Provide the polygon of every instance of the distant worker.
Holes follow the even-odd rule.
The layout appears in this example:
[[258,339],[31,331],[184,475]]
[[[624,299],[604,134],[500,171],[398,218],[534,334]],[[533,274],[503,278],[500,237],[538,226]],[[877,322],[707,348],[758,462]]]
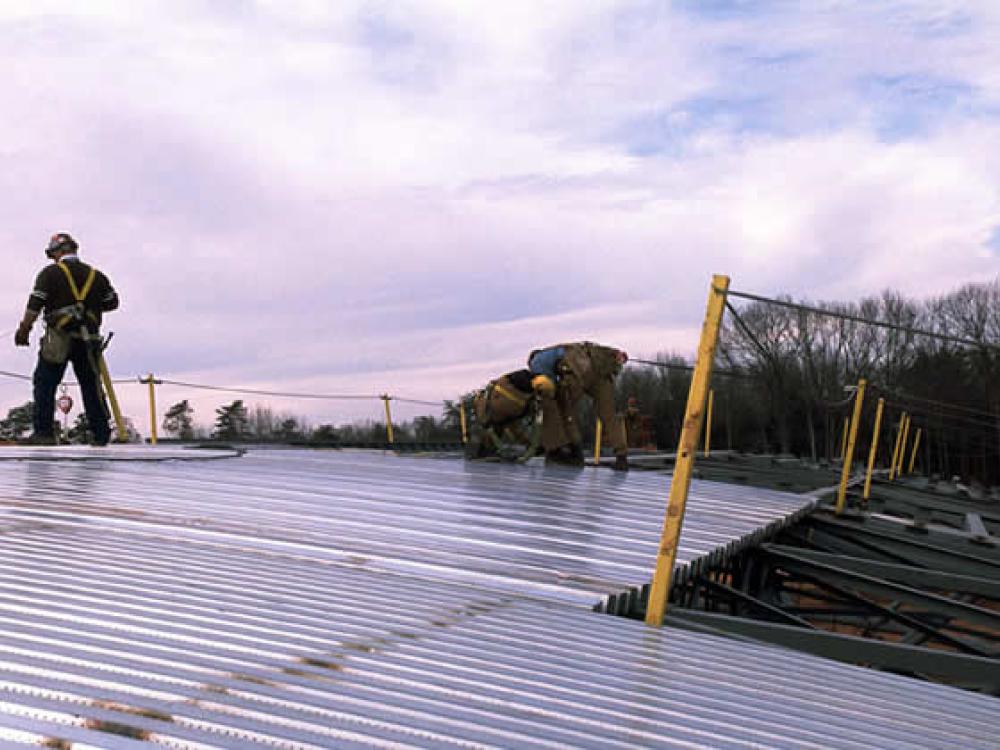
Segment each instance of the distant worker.
[[479,458],[497,454],[506,438],[529,447],[529,452],[533,453],[533,438],[525,432],[523,421],[536,409],[536,397],[531,385],[532,375],[526,368],[508,373],[492,381],[474,396],[472,404],[476,422],[481,427],[481,433],[472,447],[472,457]]
[[52,236],[44,254],[54,262],[38,274],[22,320],[15,335],[15,346],[28,346],[30,331],[37,318],[44,314],[46,329],[40,343],[39,356],[33,378],[34,408],[34,431],[28,443],[55,445],[54,426],[55,393],[65,373],[67,363],[71,362],[81,391],[92,444],[102,446],[108,443],[110,435],[109,418],[99,383],[98,359],[100,343],[99,330],[103,313],[117,309],[120,299],[105,274],[78,260],[78,243],[69,234],[59,233]]
[[582,439],[576,421],[576,412],[579,401],[585,393],[593,399],[596,413],[609,437],[615,453],[615,470],[628,471],[628,449],[623,420],[616,418],[614,403],[614,382],[628,358],[624,351],[590,342],[582,342],[559,345],[532,352],[527,363],[533,376],[532,386],[540,398],[543,418],[542,440],[547,460],[574,465],[583,465]]

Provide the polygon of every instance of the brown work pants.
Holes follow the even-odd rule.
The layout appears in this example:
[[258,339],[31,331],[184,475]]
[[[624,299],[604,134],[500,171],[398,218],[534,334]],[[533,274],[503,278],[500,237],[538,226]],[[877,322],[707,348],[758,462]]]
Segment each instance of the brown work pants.
[[625,438],[625,425],[615,414],[615,382],[609,377],[593,377],[590,383],[584,384],[573,372],[569,372],[560,380],[555,398],[542,398],[542,444],[547,452],[555,450],[568,443],[579,445],[582,441],[576,421],[576,411],[582,397],[586,394],[594,400],[594,410],[604,426],[604,439],[614,447],[616,457],[628,454],[628,443]]

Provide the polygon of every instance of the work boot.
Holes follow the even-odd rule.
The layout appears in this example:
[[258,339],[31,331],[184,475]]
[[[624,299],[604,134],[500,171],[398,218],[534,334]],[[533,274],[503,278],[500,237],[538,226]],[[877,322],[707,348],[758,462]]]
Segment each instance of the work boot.
[[57,443],[54,435],[33,434],[30,436],[18,441],[18,445],[37,446],[55,446]]
[[572,444],[569,446],[570,454],[570,463],[575,466],[585,466],[585,461],[583,451],[581,446],[577,444]]
[[615,458],[615,462],[613,466],[613,470],[618,471],[627,472],[629,468],[628,460],[626,455],[617,455]]

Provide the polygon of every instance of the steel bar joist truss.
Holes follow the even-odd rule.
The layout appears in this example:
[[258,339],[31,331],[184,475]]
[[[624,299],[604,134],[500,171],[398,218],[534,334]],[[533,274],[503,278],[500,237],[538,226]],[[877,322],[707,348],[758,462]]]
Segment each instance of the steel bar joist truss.
[[933,678],[959,686],[995,694],[1000,693],[1000,662],[994,659],[898,643],[890,643],[852,635],[831,632],[674,607],[665,619],[666,624],[703,632],[728,635],[754,641],[780,645],[848,663],[862,663],[879,668],[921,677]]
[[[820,508],[793,525],[774,531],[747,548],[691,566],[687,576],[679,576],[671,593],[670,623],[699,631],[782,645],[839,660],[1000,694],[1000,540],[992,533],[995,510],[987,504],[958,502],[951,508],[944,499],[931,522],[920,513],[848,513],[839,516]],[[609,599],[606,611],[642,618],[646,591],[638,590]],[[915,492],[916,505],[938,501]],[[900,509],[908,498],[902,491],[897,499]],[[943,517],[951,523],[939,525]]]

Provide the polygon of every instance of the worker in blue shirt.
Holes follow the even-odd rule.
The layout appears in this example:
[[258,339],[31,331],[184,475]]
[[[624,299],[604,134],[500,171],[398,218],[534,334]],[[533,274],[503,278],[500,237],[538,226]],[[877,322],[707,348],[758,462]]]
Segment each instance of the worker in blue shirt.
[[533,351],[528,360],[528,368],[532,375],[532,386],[539,398],[542,409],[542,443],[549,461],[574,465],[583,465],[582,441],[575,417],[579,400],[586,394],[593,399],[597,415],[601,420],[614,449],[616,470],[627,471],[627,442],[623,422],[616,417],[614,406],[614,382],[628,358],[624,351],[590,342],[581,342],[557,345]]

